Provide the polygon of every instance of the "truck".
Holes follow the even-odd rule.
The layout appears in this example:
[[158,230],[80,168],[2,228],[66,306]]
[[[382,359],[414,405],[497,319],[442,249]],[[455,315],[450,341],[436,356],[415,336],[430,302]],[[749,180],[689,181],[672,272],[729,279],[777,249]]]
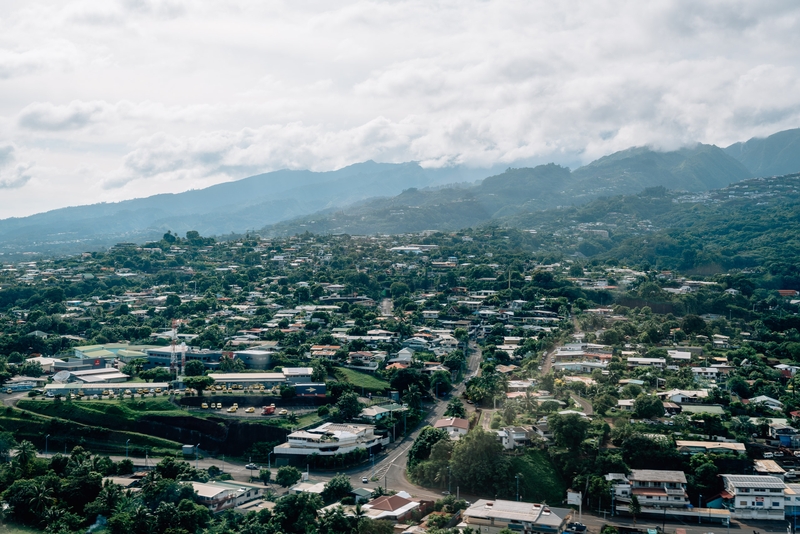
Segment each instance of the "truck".
[[268,406],[263,406],[262,409],[261,415],[271,415],[275,413],[276,408],[274,403]]

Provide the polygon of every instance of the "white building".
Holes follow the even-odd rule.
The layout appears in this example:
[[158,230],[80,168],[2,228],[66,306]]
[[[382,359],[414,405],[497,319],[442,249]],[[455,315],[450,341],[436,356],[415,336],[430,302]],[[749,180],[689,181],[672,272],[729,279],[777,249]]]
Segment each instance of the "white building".
[[313,429],[292,432],[289,436],[286,443],[274,447],[274,454],[295,457],[313,454],[326,455],[344,454],[359,449],[371,449],[379,445],[387,445],[391,437],[375,434],[375,426],[369,425],[326,423]]
[[743,475],[726,475],[722,474],[724,489],[722,493],[723,503],[731,512],[734,518],[772,520],[784,520],[784,503],[785,483],[778,478],[771,476]]
[[516,532],[557,534],[563,531],[568,516],[569,510],[558,510],[564,513],[558,513],[544,504],[498,500],[490,500],[480,499],[462,513],[463,521],[457,525],[458,530],[469,527],[483,534],[496,534],[505,528]]
[[655,470],[644,469],[640,470],[632,470],[630,475],[623,477],[615,486],[615,496],[622,503],[629,503],[632,495],[636,495],[642,507],[657,507],[684,508],[689,504],[688,495],[686,491],[687,483],[685,474],[681,471]]

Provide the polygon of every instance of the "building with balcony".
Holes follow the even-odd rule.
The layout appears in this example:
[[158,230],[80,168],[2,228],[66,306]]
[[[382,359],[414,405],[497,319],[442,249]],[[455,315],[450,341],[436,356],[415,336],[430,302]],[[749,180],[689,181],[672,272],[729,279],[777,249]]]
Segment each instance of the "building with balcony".
[[296,431],[288,435],[287,442],[275,447],[273,452],[278,456],[288,457],[288,460],[302,458],[314,454],[329,456],[351,452],[358,449],[365,449],[370,452],[375,451],[389,443],[391,437],[375,433],[375,427],[371,425],[327,423],[313,429]]
[[686,507],[689,503],[688,495],[686,490],[687,482],[685,474],[681,471],[639,469],[641,470],[631,470],[631,474],[626,477],[621,477],[615,485],[615,497],[621,503],[629,503],[632,495],[636,495],[642,507],[679,508]]

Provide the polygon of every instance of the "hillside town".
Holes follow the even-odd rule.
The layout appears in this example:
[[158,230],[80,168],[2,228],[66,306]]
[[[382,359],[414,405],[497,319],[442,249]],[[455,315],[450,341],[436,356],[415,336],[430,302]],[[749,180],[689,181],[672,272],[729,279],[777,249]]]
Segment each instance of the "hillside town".
[[[0,278],[2,378],[6,409],[0,417],[5,452],[14,458],[0,477],[5,502],[20,503],[23,480],[44,481],[57,462],[125,456],[95,470],[101,481],[79,506],[54,496],[46,511],[61,511],[64,531],[90,517],[112,486],[141,500],[162,480],[189,484],[187,497],[195,519],[208,527],[271,520],[307,512],[323,531],[345,524],[373,521],[370,532],[437,532],[557,532],[587,528],[574,520],[594,509],[606,520],[709,522],[791,521],[799,514],[800,406],[795,390],[800,350],[797,291],[759,270],[702,276],[536,253],[536,236],[513,230],[434,232],[401,236],[303,236],[269,240],[250,235],[221,243],[192,232],[140,246],[123,242],[106,252],[71,258],[4,265]],[[234,480],[217,468],[191,466],[201,455],[248,462],[245,480]],[[403,457],[403,487],[393,488],[383,479],[397,450]],[[128,520],[112,507],[106,514],[111,532],[123,532]],[[12,512],[19,522],[41,527],[38,517],[21,514],[18,503]],[[135,468],[130,458],[151,457],[151,470]],[[163,522],[156,505],[148,521]]]

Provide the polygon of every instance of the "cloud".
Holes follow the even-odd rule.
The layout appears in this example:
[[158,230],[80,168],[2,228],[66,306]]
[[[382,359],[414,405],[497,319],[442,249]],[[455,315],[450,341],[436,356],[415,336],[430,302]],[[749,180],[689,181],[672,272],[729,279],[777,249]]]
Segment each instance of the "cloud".
[[[637,144],[667,150],[700,141],[722,145],[800,125],[800,4],[789,1],[712,0],[708,2],[607,0],[601,2],[506,0],[432,0],[300,2],[138,0],[90,1],[15,0],[0,21],[0,77],[6,80],[0,107],[0,139],[13,139],[22,154],[36,160],[36,183],[48,172],[52,182],[74,180],[79,168],[92,168],[96,186],[75,188],[75,203],[175,191],[281,168],[327,170],[370,159],[389,162],[418,161],[425,165],[515,166],[552,160],[573,166]],[[50,206],[66,200],[43,191],[40,198]],[[0,198],[0,213],[15,206]]]
[[6,145],[0,145],[0,189],[15,189],[23,187],[32,177],[29,171],[32,166],[31,163],[16,162],[16,146],[8,144]]

